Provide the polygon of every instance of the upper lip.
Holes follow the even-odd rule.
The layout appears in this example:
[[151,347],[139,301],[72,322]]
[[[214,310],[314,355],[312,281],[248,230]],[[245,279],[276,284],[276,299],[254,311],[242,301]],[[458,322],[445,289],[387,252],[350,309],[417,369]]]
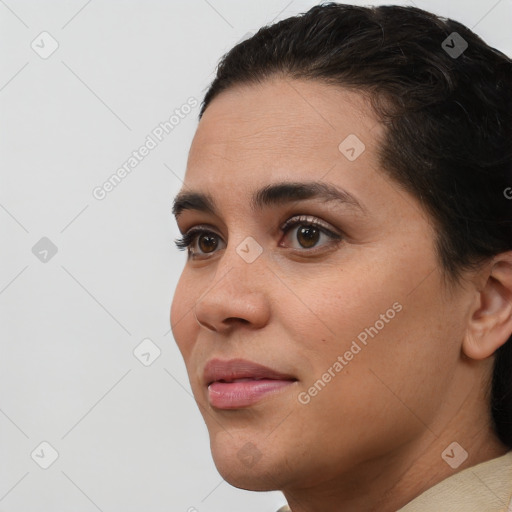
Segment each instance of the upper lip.
[[284,380],[298,380],[289,374],[285,374],[254,362],[238,358],[229,360],[211,359],[206,365],[204,369],[204,381],[207,386],[213,382],[222,380],[227,382],[243,378],[265,379]]

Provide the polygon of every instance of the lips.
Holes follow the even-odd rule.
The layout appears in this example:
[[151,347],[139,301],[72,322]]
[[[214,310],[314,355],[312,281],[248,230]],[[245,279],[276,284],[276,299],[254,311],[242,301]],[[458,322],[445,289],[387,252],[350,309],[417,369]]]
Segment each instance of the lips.
[[274,394],[298,380],[291,375],[279,372],[263,365],[242,359],[234,359],[225,361],[217,359],[212,359],[205,365],[203,380],[208,389],[208,396],[211,406],[223,409],[235,409],[249,406],[254,404],[268,394]]

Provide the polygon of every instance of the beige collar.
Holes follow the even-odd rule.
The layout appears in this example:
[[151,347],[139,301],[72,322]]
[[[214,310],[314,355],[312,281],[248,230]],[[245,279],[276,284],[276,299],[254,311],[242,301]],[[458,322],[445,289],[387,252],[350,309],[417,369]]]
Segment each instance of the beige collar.
[[438,512],[446,510],[452,512],[512,512],[512,449],[504,455],[462,470],[443,480],[424,492],[396,512]]
[[[443,480],[421,494],[396,512],[512,512],[512,449],[504,455],[462,470]],[[280,508],[277,512],[291,512],[290,508],[286,505]]]

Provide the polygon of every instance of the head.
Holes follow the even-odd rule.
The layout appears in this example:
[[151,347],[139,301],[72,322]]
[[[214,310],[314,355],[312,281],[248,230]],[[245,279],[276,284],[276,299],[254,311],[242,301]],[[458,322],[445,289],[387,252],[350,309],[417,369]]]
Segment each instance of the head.
[[[184,184],[173,208],[181,233],[189,232],[189,253],[171,307],[171,326],[188,371],[193,392],[209,430],[214,461],[222,475],[233,485],[254,490],[282,489],[310,485],[375,460],[398,464],[404,453],[417,453],[438,441],[443,448],[452,440],[454,419],[470,439],[488,424],[490,434],[502,445],[512,449],[512,61],[461,24],[411,7],[385,6],[370,8],[328,3],[264,28],[232,49],[222,59],[202,104],[199,125],[190,149]],[[279,384],[262,392],[252,387],[246,404],[221,385],[212,392],[203,373],[210,360],[251,360],[280,373]]]

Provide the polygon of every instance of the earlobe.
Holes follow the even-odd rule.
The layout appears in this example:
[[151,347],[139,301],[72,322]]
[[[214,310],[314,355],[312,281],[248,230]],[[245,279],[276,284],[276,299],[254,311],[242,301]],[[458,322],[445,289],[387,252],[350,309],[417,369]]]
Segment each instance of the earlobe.
[[491,268],[487,267],[487,279],[482,289],[476,293],[475,305],[470,315],[468,327],[462,346],[464,354],[470,358],[479,360],[489,357],[511,337],[512,333],[512,251],[495,256]]

